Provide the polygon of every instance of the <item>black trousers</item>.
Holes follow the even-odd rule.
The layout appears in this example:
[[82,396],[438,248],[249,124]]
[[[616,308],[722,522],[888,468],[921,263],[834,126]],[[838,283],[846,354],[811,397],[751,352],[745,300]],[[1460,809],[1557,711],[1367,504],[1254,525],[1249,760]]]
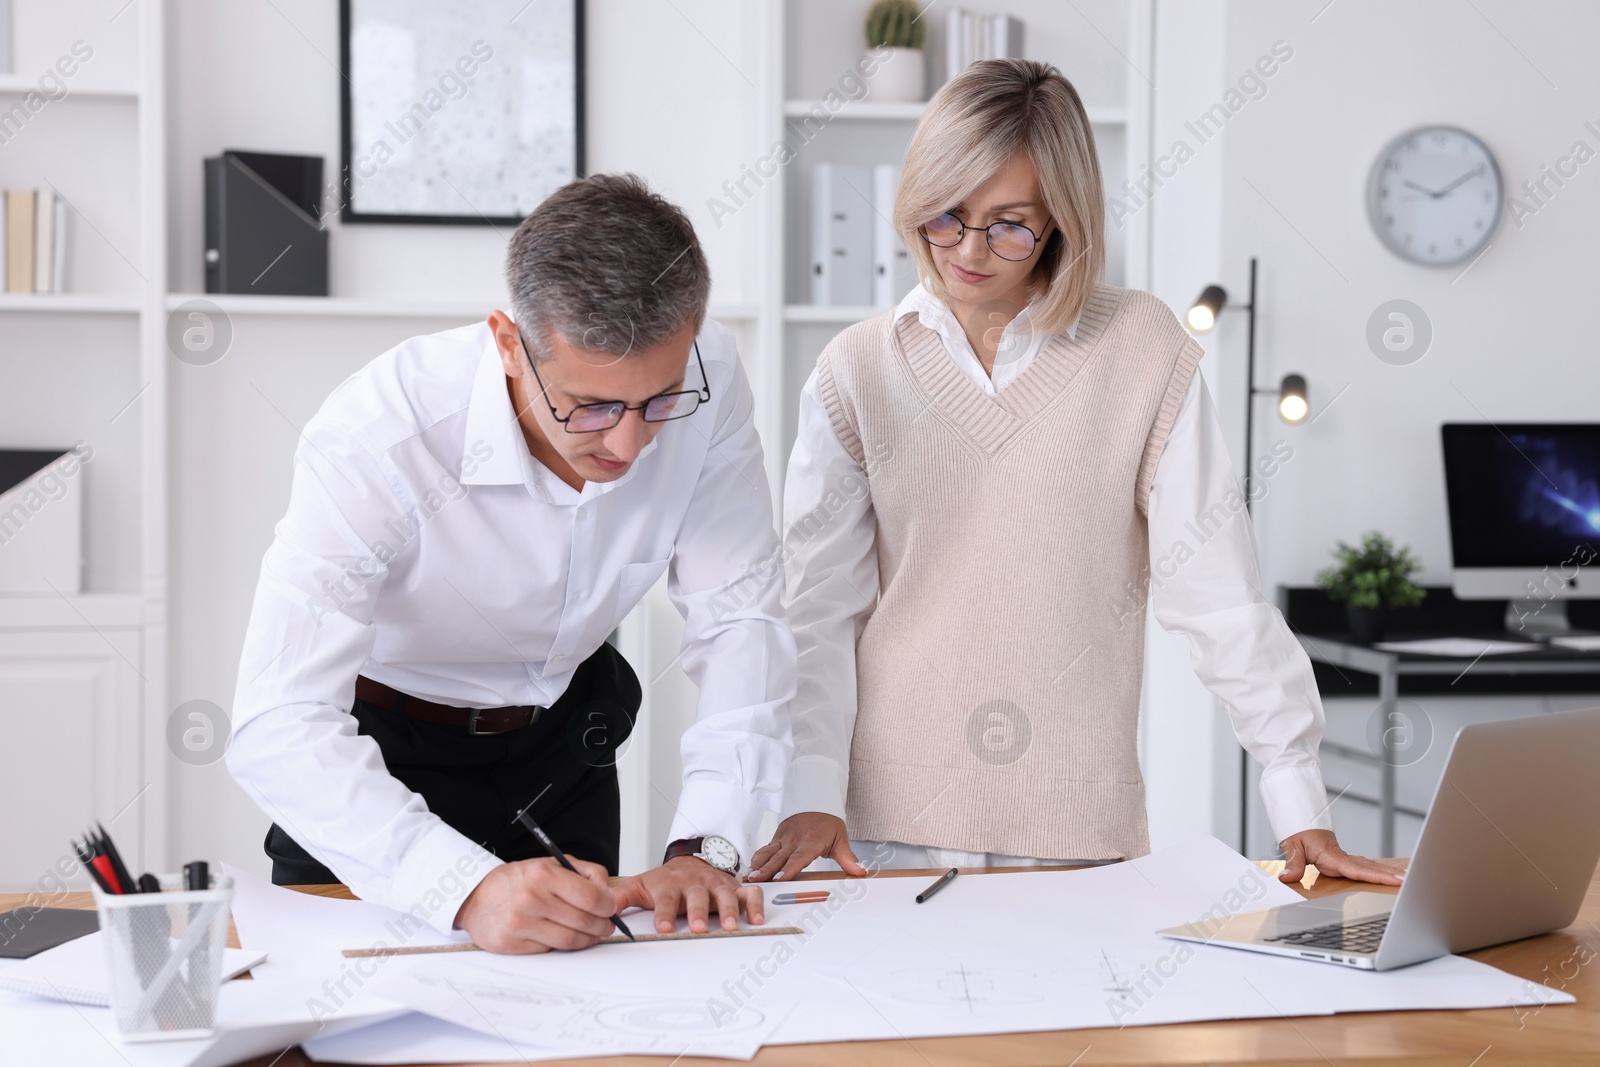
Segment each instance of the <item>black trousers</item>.
[[[547,853],[515,817],[524,808],[569,856],[603,864],[612,875],[619,871],[620,807],[615,761],[639,711],[642,693],[636,674],[615,647],[604,644],[578,667],[566,692],[531,725],[509,733],[473,736],[464,729],[425,721],[356,701],[353,710],[359,732],[376,740],[390,774],[424,798],[429,809],[457,830],[505,861],[541,857]],[[327,884],[341,880],[276,823],[266,835],[265,850],[273,862],[274,884]],[[305,782],[302,788],[317,789],[316,782]]]

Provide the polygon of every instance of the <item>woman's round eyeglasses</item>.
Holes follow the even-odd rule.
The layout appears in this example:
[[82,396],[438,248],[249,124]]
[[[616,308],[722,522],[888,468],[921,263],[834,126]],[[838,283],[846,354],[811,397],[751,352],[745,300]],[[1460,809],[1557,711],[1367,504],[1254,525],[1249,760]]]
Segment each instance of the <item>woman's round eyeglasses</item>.
[[983,232],[989,247],[994,254],[1009,261],[1027,260],[1038,246],[1041,236],[1020,223],[1006,221],[994,223],[987,227],[969,227],[953,214],[946,212],[918,227],[918,234],[930,245],[947,248],[959,245],[967,231]]
[[645,422],[658,423],[686,417],[693,414],[701,404],[710,401],[710,390],[696,341],[694,350],[704,386],[700,389],[659,394],[638,405],[629,405],[622,401],[605,401],[577,405],[563,418],[551,402],[519,329],[519,336],[527,359],[553,419],[562,424],[568,433],[593,433],[613,428],[619,424],[627,411],[640,410]]

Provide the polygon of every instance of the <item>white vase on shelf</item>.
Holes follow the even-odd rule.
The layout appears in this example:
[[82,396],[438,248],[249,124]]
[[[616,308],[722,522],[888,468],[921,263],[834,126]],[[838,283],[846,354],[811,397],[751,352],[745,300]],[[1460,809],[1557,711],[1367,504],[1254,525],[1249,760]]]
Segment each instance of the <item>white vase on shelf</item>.
[[902,47],[889,47],[876,54],[868,52],[863,63],[876,63],[877,69],[867,80],[867,100],[883,103],[911,103],[924,101],[925,75],[924,53],[922,49]]

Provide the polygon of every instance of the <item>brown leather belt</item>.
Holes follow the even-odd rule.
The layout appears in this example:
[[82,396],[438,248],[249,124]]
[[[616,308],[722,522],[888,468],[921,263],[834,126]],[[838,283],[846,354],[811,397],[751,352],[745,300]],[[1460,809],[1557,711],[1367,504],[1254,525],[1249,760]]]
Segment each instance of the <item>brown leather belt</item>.
[[513,706],[481,709],[458,707],[436,703],[405,694],[363,676],[357,676],[355,687],[356,698],[381,709],[436,723],[465,728],[468,734],[477,735],[499,734],[517,730],[532,724],[546,708],[539,706]]

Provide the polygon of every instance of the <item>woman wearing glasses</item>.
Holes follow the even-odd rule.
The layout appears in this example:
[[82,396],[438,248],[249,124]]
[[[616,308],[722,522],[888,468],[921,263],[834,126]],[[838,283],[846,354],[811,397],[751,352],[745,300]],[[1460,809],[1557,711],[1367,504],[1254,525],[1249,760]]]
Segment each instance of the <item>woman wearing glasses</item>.
[[1104,263],[1102,182],[1089,123],[1074,88],[1052,66],[1015,59],[979,62],[947,84],[928,106],[907,150],[893,220],[923,280],[892,312],[846,329],[827,346],[804,390],[785,496],[787,597],[801,660],[797,694],[791,708],[796,750],[778,835],[753,858],[752,880],[787,879],[820,856],[858,875],[869,865],[935,867],[1119,860],[1148,853],[1144,792],[1136,746],[1147,590],[1161,625],[1188,637],[1196,672],[1227,707],[1240,742],[1263,764],[1262,794],[1292,880],[1312,861],[1322,872],[1397,884],[1397,871],[1341,851],[1333,835],[1317,755],[1323,717],[1309,662],[1274,608],[1262,600],[1252,534],[1208,394],[1195,367],[1204,352],[1155,296],[1100,284]]

